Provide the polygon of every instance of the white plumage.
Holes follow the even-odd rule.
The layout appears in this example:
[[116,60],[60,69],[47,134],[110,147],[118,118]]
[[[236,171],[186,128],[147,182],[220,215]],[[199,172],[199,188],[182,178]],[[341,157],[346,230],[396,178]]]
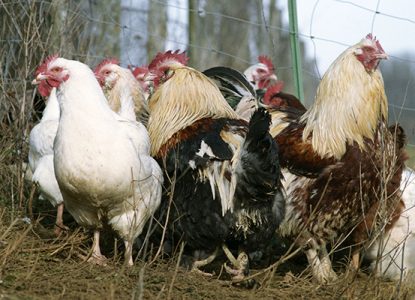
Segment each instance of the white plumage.
[[52,205],[58,209],[56,221],[57,228],[54,233],[59,234],[60,230],[64,227],[62,218],[63,208],[63,198],[58,185],[55,175],[53,160],[54,158],[53,145],[56,134],[58,128],[60,111],[56,95],[56,89],[53,88],[47,102],[41,121],[34,127],[30,133],[29,144],[29,164],[32,174],[32,181],[39,186],[41,194],[41,198],[47,199]]
[[[400,188],[402,192],[402,197],[405,207],[398,220],[394,225],[383,237],[376,240],[372,246],[368,249],[366,257],[373,262],[371,264],[371,269],[375,271],[378,276],[383,276],[390,279],[396,280],[400,279],[401,273],[404,277],[412,273],[413,277],[415,270],[415,171],[407,167],[403,170]],[[379,252],[380,260],[376,262]]]
[[105,219],[125,242],[125,262],[132,266],[132,242],[141,232],[146,222],[158,207],[160,203],[161,193],[162,173],[160,167],[149,155],[150,146],[148,134],[143,124],[125,119],[112,111],[92,71],[82,63],[61,58],[55,58],[47,62],[47,71],[38,75],[37,81],[46,79],[50,82],[58,82],[57,97],[60,105],[61,115],[54,147],[54,162],[57,180],[61,189],[67,209],[79,224],[95,230],[92,259],[99,263],[104,260],[99,247],[99,231]]

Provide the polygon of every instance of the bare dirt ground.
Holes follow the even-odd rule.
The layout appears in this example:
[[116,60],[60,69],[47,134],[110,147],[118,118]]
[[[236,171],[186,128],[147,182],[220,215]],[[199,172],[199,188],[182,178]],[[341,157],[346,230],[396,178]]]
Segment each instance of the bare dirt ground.
[[[51,221],[53,212],[40,214],[42,221],[29,223],[20,217],[12,217],[12,209],[2,207],[0,211],[0,299],[412,299],[415,291],[414,283],[386,281],[376,278],[362,271],[357,274],[346,272],[344,267],[339,263],[336,270],[339,275],[339,281],[325,286],[316,284],[309,275],[304,258],[300,254],[280,265],[277,258],[272,262],[277,262],[277,268],[255,267],[251,272],[256,283],[253,288],[242,287],[231,283],[221,271],[221,259],[212,269],[217,274],[210,278],[190,272],[177,263],[185,259],[178,253],[172,257],[153,257],[149,254],[145,260],[139,256],[133,268],[124,268],[121,248],[116,246],[112,236],[104,237],[104,250],[109,260],[107,266],[93,265],[84,261],[80,256],[87,255],[90,244],[90,235],[72,223],[70,232],[58,238],[53,238]],[[149,249],[148,253],[156,253],[155,249]]]

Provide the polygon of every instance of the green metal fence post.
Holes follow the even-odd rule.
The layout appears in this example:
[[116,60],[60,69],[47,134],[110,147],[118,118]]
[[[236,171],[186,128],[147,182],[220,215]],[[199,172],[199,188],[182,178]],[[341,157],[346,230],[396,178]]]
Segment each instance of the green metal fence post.
[[301,58],[300,46],[299,41],[298,30],[297,13],[296,0],[288,0],[289,20],[290,39],[291,47],[292,59],[294,72],[293,72],[295,88],[295,92],[298,98],[304,103],[304,96],[302,75]]

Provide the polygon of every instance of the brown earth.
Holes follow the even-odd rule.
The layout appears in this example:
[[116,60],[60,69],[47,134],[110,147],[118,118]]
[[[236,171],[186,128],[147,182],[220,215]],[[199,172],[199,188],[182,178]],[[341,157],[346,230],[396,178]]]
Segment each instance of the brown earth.
[[[304,258],[300,254],[282,264],[275,258],[276,268],[255,267],[251,272],[256,282],[254,288],[248,288],[231,283],[221,271],[221,263],[220,258],[212,270],[217,274],[210,278],[187,271],[184,267],[177,265],[182,256],[177,254],[170,258],[148,256],[145,260],[140,256],[132,269],[123,266],[122,250],[114,245],[116,240],[109,234],[103,247],[108,259],[107,266],[93,265],[84,261],[80,256],[87,255],[90,244],[90,235],[72,223],[70,233],[65,233],[59,238],[53,238],[51,224],[52,214],[41,214],[43,221],[29,224],[18,217],[12,217],[12,211],[3,207],[0,211],[0,299],[410,299],[415,292],[414,283],[384,281],[361,271],[357,275],[346,271],[340,264],[336,270],[340,276],[337,282],[324,286],[316,284],[310,277]],[[156,249],[150,249],[148,253],[156,253]]]

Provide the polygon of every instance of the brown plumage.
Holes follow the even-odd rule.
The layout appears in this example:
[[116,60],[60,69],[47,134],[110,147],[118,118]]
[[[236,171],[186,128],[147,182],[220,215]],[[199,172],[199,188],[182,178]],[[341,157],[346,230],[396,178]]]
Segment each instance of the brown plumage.
[[299,235],[298,246],[307,246],[306,254],[314,276],[321,282],[327,282],[336,278],[325,244],[342,242],[349,234],[354,244],[356,253],[378,227],[390,220],[401,200],[399,190],[402,170],[406,156],[403,149],[404,139],[403,131],[395,135],[387,128],[387,101],[381,74],[377,67],[380,59],[387,57],[377,40],[369,35],[357,44],[349,48],[329,67],[319,86],[314,103],[307,112],[291,99],[293,105],[289,105],[290,100],[281,101],[281,93],[274,96],[280,97],[281,107],[271,108],[272,120],[271,133],[280,145],[280,165],[285,168],[285,185],[287,193],[287,212],[286,217],[280,229],[280,234],[294,238]]

